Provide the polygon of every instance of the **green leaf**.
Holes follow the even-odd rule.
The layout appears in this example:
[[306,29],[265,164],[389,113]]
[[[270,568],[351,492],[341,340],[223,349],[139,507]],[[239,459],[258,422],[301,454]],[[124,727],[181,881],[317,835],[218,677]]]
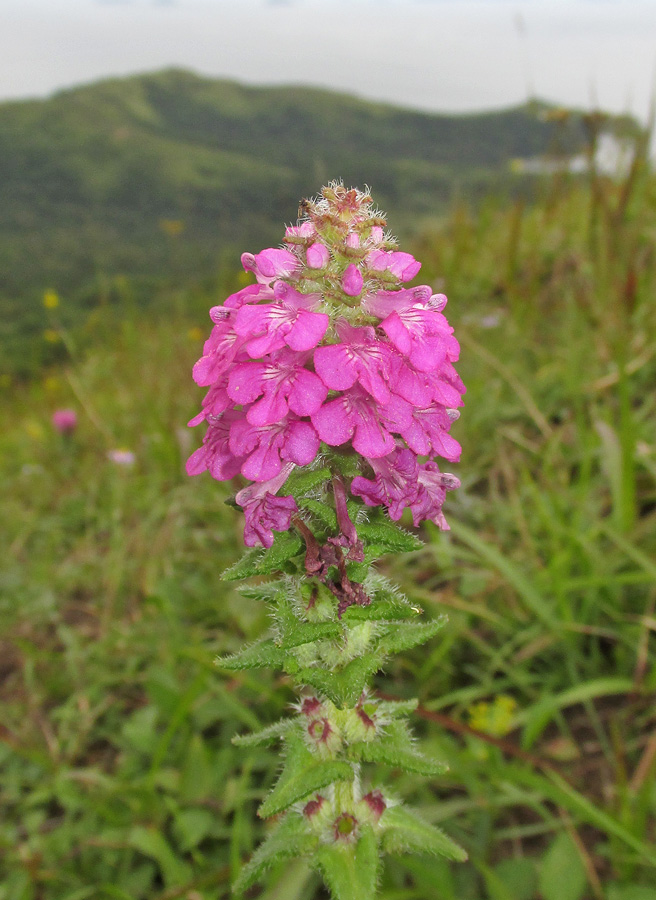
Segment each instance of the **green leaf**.
[[288,649],[315,641],[335,639],[341,637],[343,633],[343,627],[337,622],[303,623],[297,621],[284,628],[283,634],[276,644],[282,649]]
[[221,579],[225,581],[239,580],[259,573],[259,562],[263,555],[263,551],[257,547],[246,551],[242,557],[238,561],[227,568],[221,573]]
[[335,511],[324,502],[316,500],[307,499],[300,502],[301,507],[311,512],[312,514],[325,529],[336,534],[338,528],[337,523],[337,517]]
[[320,871],[332,895],[333,900],[375,900],[380,868],[380,858],[375,836],[370,826],[364,826],[356,844],[341,842],[322,846],[316,855],[313,863]]
[[280,720],[257,732],[240,735],[234,735],[232,739],[232,743],[237,746],[249,748],[252,747],[269,745],[285,735],[288,730],[295,724],[294,719],[290,718]]
[[387,853],[425,852],[443,856],[456,861],[466,861],[467,853],[440,829],[423,821],[415,812],[399,806],[386,809],[379,823],[384,830],[382,841],[382,846]]
[[171,848],[161,832],[155,829],[136,825],[131,830],[128,836],[128,843],[134,849],[154,860],[159,866],[166,887],[183,884],[191,880],[192,872],[189,866],[180,860]]
[[299,505],[302,498],[309,492],[328,481],[332,479],[332,472],[326,467],[313,470],[308,470],[304,468],[296,468],[291,474],[280,491],[280,495],[289,495],[293,496]]
[[369,606],[352,605],[343,612],[342,622],[376,621],[387,620],[400,620],[417,617],[418,612],[411,607],[403,597],[391,597],[387,599],[374,598]]
[[353,706],[360,696],[371,675],[378,671],[384,662],[383,656],[378,653],[365,653],[364,655],[353,660],[349,663],[339,672],[332,672],[316,667],[309,667],[299,670],[296,676],[297,680],[316,689],[327,697],[338,706]]
[[242,894],[259,880],[271,866],[281,861],[311,854],[318,843],[318,838],[307,831],[307,827],[302,816],[291,812],[280,821],[267,836],[263,842],[256,850],[249,861],[241,870],[238,877],[233,885],[233,890],[237,895]]
[[354,777],[354,769],[347,761],[318,760],[305,745],[300,735],[293,733],[287,737],[287,752],[282,773],[272,791],[258,809],[258,815],[264,818],[274,815],[286,809],[294,803],[336,781],[352,781]]
[[446,764],[426,757],[416,750],[405,723],[401,721],[391,722],[384,733],[372,742],[359,742],[351,744],[348,750],[349,757],[359,761],[382,764],[394,768],[399,768],[405,771],[427,776],[434,776],[442,774],[449,768]]
[[395,701],[387,700],[379,701],[377,709],[379,714],[394,717],[409,715],[417,709],[419,701],[416,697],[408,700]]
[[258,549],[248,550],[238,562],[224,571],[221,576],[223,580],[235,580],[259,574],[268,574],[283,570],[284,564],[299,554],[303,549],[304,545],[300,536],[295,532],[285,532],[276,535],[272,547],[264,551]]
[[407,650],[426,642],[436,635],[446,624],[447,618],[443,616],[430,622],[408,623],[397,623],[379,640],[378,649],[386,655]]
[[269,602],[275,601],[281,592],[288,587],[286,579],[275,579],[261,584],[246,584],[238,586],[236,589],[241,595],[254,600]]
[[581,900],[586,891],[587,883],[586,871],[579,852],[571,837],[565,831],[558,835],[549,848],[543,858],[539,873],[539,887],[544,900]]
[[383,521],[357,524],[358,536],[364,541],[371,542],[386,547],[388,551],[403,552],[410,552],[421,548],[424,544],[418,537],[397,525]]
[[607,900],[654,900],[655,891],[654,886],[623,884],[613,884],[608,886]]
[[277,647],[272,639],[264,639],[248,647],[236,654],[215,659],[215,664],[221,668],[237,671],[246,669],[268,667],[283,668],[287,659],[287,652]]

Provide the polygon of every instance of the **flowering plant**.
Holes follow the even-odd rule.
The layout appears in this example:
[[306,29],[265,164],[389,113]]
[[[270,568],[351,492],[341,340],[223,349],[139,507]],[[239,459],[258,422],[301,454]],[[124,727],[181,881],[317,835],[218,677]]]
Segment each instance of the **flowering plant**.
[[193,374],[197,383],[209,388],[200,413],[189,424],[207,423],[203,445],[188,459],[187,470],[193,476],[207,470],[218,481],[241,476],[249,482],[234,497],[244,512],[246,555],[223,575],[228,580],[275,574],[274,579],[240,590],[271,605],[275,623],[271,635],[218,663],[230,671],[276,665],[295,679],[300,688],[295,714],[255,734],[239,735],[234,741],[245,748],[282,741],[285,761],[278,781],[257,812],[265,818],[277,817],[266,839],[242,870],[234,888],[242,894],[277,860],[305,856],[321,873],[335,900],[366,900],[375,896],[382,853],[418,851],[465,859],[462,849],[382,789],[367,784],[364,764],[372,763],[433,777],[445,767],[417,751],[405,720],[417,703],[378,699],[367,683],[392,654],[430,640],[444,621],[421,622],[420,611],[371,565],[384,553],[414,550],[422,543],[397,523],[408,508],[415,526],[426,519],[447,530],[443,507],[447,492],[459,486],[457,477],[441,471],[436,457],[457,462],[461,447],[449,433],[465,389],[453,366],[460,350],[443,312],[447,299],[427,286],[407,287],[421,267],[409,253],[398,251],[369,195],[333,182],[313,201],[304,201],[300,224],[286,228],[284,247],[243,254],[241,263],[257,280],[209,311],[214,326]]

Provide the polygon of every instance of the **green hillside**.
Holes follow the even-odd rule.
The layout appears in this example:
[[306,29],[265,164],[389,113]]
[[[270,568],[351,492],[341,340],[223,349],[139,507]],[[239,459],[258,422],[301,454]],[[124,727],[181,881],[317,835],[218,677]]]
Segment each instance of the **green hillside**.
[[[543,103],[478,115],[431,115],[368,102],[326,91],[298,87],[258,88],[203,78],[184,71],[170,70],[154,74],[107,81],[59,93],[47,100],[0,104],[0,181],[3,195],[0,216],[0,341],[11,369],[32,368],[35,336],[43,331],[41,296],[49,288],[66,295],[71,310],[93,305],[116,292],[116,276],[127,277],[138,297],[147,295],[163,280],[185,283],[212,280],[221,262],[280,238],[280,223],[294,221],[299,198],[312,194],[329,179],[342,178],[346,183],[371,185],[401,234],[407,234],[411,224],[439,216],[455,197],[476,198],[492,191],[520,191],[529,181],[510,172],[509,161],[550,151],[573,153],[586,143],[586,131],[581,115],[552,116]],[[630,122],[617,120],[612,127],[633,127]]]

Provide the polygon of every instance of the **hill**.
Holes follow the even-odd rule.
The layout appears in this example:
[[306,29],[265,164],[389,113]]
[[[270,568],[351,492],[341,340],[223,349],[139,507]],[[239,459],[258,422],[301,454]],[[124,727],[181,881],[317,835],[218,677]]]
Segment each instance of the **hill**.
[[[111,297],[114,278],[125,275],[145,294],[162,278],[181,282],[213,278],[222,259],[236,259],[239,251],[279,240],[282,222],[294,221],[299,198],[314,194],[328,179],[341,178],[347,183],[373,186],[377,200],[393,217],[397,230],[407,234],[413,222],[439,215],[454,197],[476,197],[493,190],[517,190],[534,176],[511,175],[508,161],[556,150],[567,155],[581,149],[587,138],[581,115],[550,116],[547,105],[536,103],[499,112],[471,115],[429,115],[325,91],[298,87],[257,88],[201,77],[182,70],[168,70],[159,73],[105,81],[59,93],[46,100],[0,104],[0,178],[4,199],[0,209],[0,308],[5,346],[9,338],[18,368],[25,362],[27,341],[42,327],[41,297],[48,288],[64,293],[74,306],[94,305],[100,295]],[[614,127],[632,128],[631,121],[614,120]]]

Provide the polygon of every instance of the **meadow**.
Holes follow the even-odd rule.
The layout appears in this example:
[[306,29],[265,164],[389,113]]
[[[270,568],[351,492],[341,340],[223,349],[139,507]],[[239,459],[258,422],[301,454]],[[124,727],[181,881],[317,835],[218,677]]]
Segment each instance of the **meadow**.
[[[466,848],[471,861],[457,865],[426,857],[395,857],[386,865],[380,900],[652,900],[656,894],[656,679],[654,635],[656,615],[656,183],[640,153],[629,173],[614,181],[592,171],[585,183],[562,172],[546,180],[536,201],[486,201],[474,210],[462,203],[414,242],[424,279],[449,294],[448,314],[463,348],[459,370],[468,388],[464,411],[453,432],[465,449],[457,472],[463,483],[445,508],[452,531],[422,528],[423,549],[384,560],[384,570],[430,618],[446,612],[449,624],[425,650],[405,653],[376,677],[377,689],[388,697],[420,697],[412,725],[427,752],[448,761],[451,770],[437,781],[398,775],[393,787]],[[43,312],[44,329],[62,345],[62,361],[28,382],[3,379],[0,451],[2,562],[0,569],[0,900],[215,900],[230,897],[230,883],[267,828],[253,813],[279,768],[275,748],[244,751],[231,745],[231,735],[275,721],[294,699],[288,680],[277,672],[227,675],[212,660],[263,634],[268,611],[220,581],[220,574],[241,552],[241,519],[229,505],[231,487],[184,474],[184,461],[200,438],[185,428],[201,397],[189,374],[209,327],[206,309],[241,284],[237,257],[221,272],[220,296],[189,288],[139,311],[128,297],[64,331],[67,297],[51,298]],[[263,900],[325,900],[326,895],[303,863],[271,872],[266,885],[248,895]],[[80,424],[69,436],[54,431],[50,415],[61,406],[76,409]]]

